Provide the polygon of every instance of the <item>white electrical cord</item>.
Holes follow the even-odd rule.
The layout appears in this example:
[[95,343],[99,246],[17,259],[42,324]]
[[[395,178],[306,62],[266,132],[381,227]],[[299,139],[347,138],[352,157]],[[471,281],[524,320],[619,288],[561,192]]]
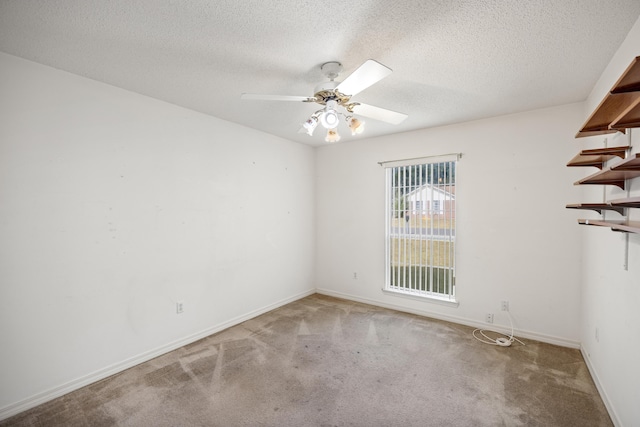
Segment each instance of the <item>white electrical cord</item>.
[[[509,311],[507,311],[511,329],[511,334],[509,335],[494,331],[490,331],[496,334],[502,335],[504,336],[494,339],[490,337],[485,334],[485,330],[479,328],[474,330],[472,334],[475,338],[481,342],[486,344],[500,346],[505,347],[509,347],[515,341],[517,341],[524,346],[525,344],[520,340],[514,337],[514,331],[512,319],[510,315]],[[476,334],[478,332],[481,334],[483,338],[478,337]]]

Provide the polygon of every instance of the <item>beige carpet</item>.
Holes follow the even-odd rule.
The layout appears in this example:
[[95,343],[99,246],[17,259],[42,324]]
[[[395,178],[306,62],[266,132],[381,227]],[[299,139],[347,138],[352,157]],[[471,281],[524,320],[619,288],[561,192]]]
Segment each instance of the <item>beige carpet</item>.
[[606,426],[612,425],[579,351],[526,340],[526,347],[516,344],[508,348],[489,346],[474,339],[468,327],[319,295],[313,295],[278,309],[1,422],[0,426],[391,426]]

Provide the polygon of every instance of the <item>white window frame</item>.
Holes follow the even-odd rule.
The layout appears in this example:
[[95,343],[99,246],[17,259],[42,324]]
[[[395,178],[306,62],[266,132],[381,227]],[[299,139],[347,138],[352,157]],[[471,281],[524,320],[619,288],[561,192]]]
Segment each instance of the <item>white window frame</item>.
[[[458,165],[460,154],[449,154],[447,155],[418,158],[380,163],[385,169],[385,283],[382,291],[396,295],[449,305],[458,306],[456,295],[456,237],[455,228],[456,198],[457,191],[450,191],[448,202],[440,201],[440,213],[444,211],[446,230],[434,233],[434,220],[432,215],[428,227],[423,227],[421,218],[417,228],[399,227],[399,212],[413,207],[407,196],[425,185],[425,191],[432,191],[431,205],[433,205],[433,188],[439,184],[441,189],[457,185]],[[400,167],[399,171],[421,171],[429,165],[444,163],[453,164],[454,177],[445,177],[445,182],[432,185],[434,177],[426,178],[426,182],[419,180],[410,187],[403,187],[403,203],[395,194],[398,190],[398,182],[394,182],[394,170]],[[403,253],[403,264],[408,267],[402,273],[399,267],[396,271],[395,283],[392,279],[393,269],[391,256],[395,250],[398,256]],[[434,248],[446,247],[445,265],[434,265],[433,258]],[[407,250],[408,246],[401,248],[395,246],[392,250],[392,245],[413,245],[414,250]],[[423,263],[423,251],[430,262]],[[414,196],[420,199],[421,191]],[[404,274],[403,280],[398,279],[400,274]],[[434,215],[433,209],[429,209],[429,214]],[[427,201],[421,200],[423,207]],[[444,244],[435,243],[445,240]],[[419,259],[414,253],[420,253]]]

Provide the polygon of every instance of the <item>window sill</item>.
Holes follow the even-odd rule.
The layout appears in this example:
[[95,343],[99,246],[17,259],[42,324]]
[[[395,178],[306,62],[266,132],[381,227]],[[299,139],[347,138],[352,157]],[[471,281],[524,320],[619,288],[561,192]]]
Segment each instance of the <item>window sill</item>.
[[382,289],[383,293],[415,300],[443,305],[451,307],[459,307],[459,302],[451,299],[447,297],[441,297],[431,294],[422,293],[414,292],[416,293],[411,293],[404,291],[399,291],[387,289]]

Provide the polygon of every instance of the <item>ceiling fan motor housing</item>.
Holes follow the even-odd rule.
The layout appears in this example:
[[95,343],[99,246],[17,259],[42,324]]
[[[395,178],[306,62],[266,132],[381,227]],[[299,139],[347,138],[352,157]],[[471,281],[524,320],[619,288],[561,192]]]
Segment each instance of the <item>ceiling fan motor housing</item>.
[[335,90],[340,82],[334,81],[335,79],[343,69],[342,63],[335,61],[323,63],[321,69],[322,73],[331,81],[321,83],[316,86],[314,92],[314,96],[318,104],[325,105],[329,101],[335,100],[340,105],[344,105],[349,101],[350,97],[349,95],[345,95]]
[[341,93],[335,89],[339,84],[339,82],[331,81],[327,82],[324,82],[317,85],[314,90],[314,96],[315,100],[318,104],[325,105],[329,101],[335,100],[339,105],[344,105],[349,102],[350,96]]

